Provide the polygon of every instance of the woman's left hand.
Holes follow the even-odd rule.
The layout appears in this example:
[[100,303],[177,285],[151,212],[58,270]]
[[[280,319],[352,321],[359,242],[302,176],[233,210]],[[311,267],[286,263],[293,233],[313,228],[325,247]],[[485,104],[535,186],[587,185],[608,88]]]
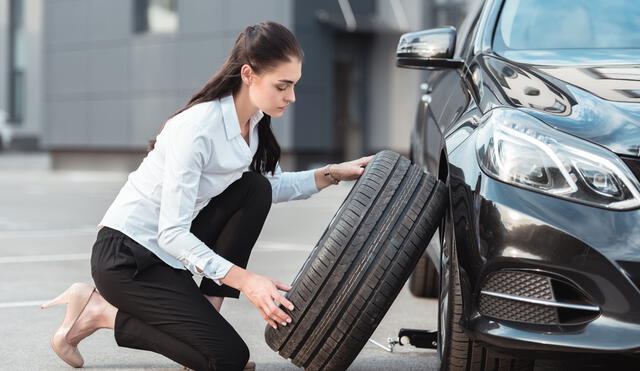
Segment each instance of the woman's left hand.
[[342,181],[346,181],[358,179],[362,175],[364,171],[364,167],[373,159],[374,155],[363,157],[358,159],[338,164],[332,165],[330,171],[331,176],[337,180]]

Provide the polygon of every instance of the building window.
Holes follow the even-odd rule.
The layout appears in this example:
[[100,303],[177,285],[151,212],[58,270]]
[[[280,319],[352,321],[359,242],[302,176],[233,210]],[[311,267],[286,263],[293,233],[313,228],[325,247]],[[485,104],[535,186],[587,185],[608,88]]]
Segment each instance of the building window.
[[25,74],[26,60],[25,50],[24,13],[23,9],[24,5],[24,0],[9,0],[9,51],[8,55],[9,59],[8,98],[8,121],[12,123],[18,123],[22,122],[24,115]]
[[139,33],[171,33],[176,31],[178,25],[177,0],[133,0],[134,12],[134,32]]

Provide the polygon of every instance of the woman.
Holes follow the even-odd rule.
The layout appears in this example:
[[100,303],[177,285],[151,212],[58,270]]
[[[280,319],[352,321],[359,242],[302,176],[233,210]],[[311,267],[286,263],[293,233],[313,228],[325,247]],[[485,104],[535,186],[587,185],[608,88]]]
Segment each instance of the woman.
[[[251,250],[257,239],[272,203],[305,198],[332,184],[359,178],[371,157],[301,172],[282,172],[279,164],[280,148],[270,128],[270,116],[280,117],[295,99],[294,86],[300,78],[303,53],[293,34],[282,25],[271,21],[246,28],[238,37],[228,58],[219,70],[189,102],[166,122],[139,168],[132,173],[101,221],[91,257],[92,275],[97,288],[86,284],[76,283],[44,307],[66,302],[67,310],[62,324],[50,341],[58,356],[73,367],[81,367],[84,362],[77,348],[79,342],[101,327],[113,329],[117,344],[126,347],[154,351],[194,370],[231,370],[254,369],[246,344],[219,312],[223,299],[244,293],[271,326],[284,326],[292,320],[279,304],[291,311],[295,306],[277,290],[288,291],[290,286],[245,270]],[[191,275],[203,277],[199,288]]]

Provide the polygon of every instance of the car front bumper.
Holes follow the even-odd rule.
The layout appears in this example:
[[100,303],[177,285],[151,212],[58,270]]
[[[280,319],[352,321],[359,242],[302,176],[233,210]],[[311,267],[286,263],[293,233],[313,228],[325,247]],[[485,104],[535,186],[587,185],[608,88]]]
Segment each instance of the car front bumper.
[[[471,337],[500,348],[533,352],[572,352],[640,354],[640,210],[616,211],[583,205],[513,186],[494,179],[480,171],[472,147],[460,150],[450,156],[449,185],[464,304],[463,326]],[[597,309],[582,317],[573,315],[570,321],[540,322],[539,317],[518,312],[524,306],[515,306],[516,310],[498,312],[499,316],[489,315],[481,308],[480,301],[492,275],[506,272],[519,272],[547,278],[576,292],[561,293],[554,289],[543,302],[550,303],[557,301],[569,306],[582,305]],[[538,289],[507,293],[531,302],[540,299]],[[517,285],[502,285],[513,290]]]

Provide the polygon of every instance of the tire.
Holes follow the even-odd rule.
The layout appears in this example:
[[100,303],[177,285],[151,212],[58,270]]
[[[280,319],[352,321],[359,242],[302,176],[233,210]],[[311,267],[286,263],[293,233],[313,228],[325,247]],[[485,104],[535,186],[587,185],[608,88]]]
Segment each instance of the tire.
[[441,263],[440,290],[444,295],[440,295],[438,317],[438,352],[441,362],[441,371],[470,371],[491,370],[532,371],[534,367],[534,360],[518,359],[505,356],[493,350],[489,346],[469,338],[460,325],[463,309],[459,270],[455,240],[453,236],[453,219],[449,210],[444,224],[444,232],[441,244]]
[[409,279],[409,290],[414,296],[419,297],[437,298],[439,294],[439,275],[437,270],[425,252],[421,257]]
[[395,152],[381,151],[373,158],[340,207],[295,279],[287,296],[296,306],[293,312],[281,306],[292,318],[292,324],[276,329],[266,326],[265,339],[268,345],[286,359],[291,359],[294,364],[307,370],[344,370],[352,363],[387,311],[412,271],[443,216],[448,197],[443,184]]
[[[417,297],[437,298],[439,295],[439,273],[425,251],[420,258],[409,280],[409,289],[412,294]],[[410,144],[410,153],[409,158],[412,164],[415,164],[413,146]]]

